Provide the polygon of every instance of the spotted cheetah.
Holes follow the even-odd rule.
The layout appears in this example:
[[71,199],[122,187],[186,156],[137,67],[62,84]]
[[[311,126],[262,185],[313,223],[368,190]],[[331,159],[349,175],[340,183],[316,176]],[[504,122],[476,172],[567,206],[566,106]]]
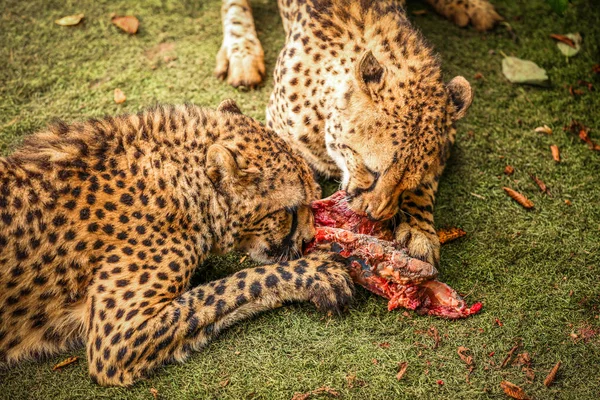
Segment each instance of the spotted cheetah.
[[[438,183],[455,137],[455,123],[464,116],[472,101],[471,86],[462,76],[444,83],[438,58],[419,32],[412,27],[401,4],[392,0],[371,1],[331,0],[279,0],[279,7],[287,40],[278,58],[274,73],[274,86],[266,112],[267,124],[287,141],[323,176],[340,179],[354,211],[378,220],[394,218],[396,241],[407,247],[411,256],[439,265],[439,242],[434,229],[433,209]],[[233,79],[234,83],[256,82],[255,64],[263,58],[253,27],[243,23],[252,19],[248,5],[244,0],[223,0],[224,48],[231,50],[236,61],[233,73],[243,64],[245,73],[253,76]],[[479,29],[488,29],[500,18],[487,0],[430,0],[438,11],[463,25],[470,21]],[[222,47],[218,61],[225,52]]]
[[[259,123],[241,114],[233,101],[226,101],[215,111],[190,106],[165,106],[141,113],[68,125],[61,123],[28,138],[14,154],[0,160],[0,364],[6,366],[23,359],[56,353],[85,342],[90,378],[101,385],[129,385],[162,363],[183,360],[190,351],[199,349],[224,328],[258,312],[277,307],[288,301],[310,301],[324,311],[342,310],[352,296],[353,285],[342,262],[324,252],[291,261],[314,235],[312,215],[307,204],[319,196],[319,189],[307,164],[279,137]],[[220,280],[189,288],[189,281],[197,266],[211,253],[224,253],[234,249],[245,251],[259,261],[281,259],[278,263],[244,270]]]

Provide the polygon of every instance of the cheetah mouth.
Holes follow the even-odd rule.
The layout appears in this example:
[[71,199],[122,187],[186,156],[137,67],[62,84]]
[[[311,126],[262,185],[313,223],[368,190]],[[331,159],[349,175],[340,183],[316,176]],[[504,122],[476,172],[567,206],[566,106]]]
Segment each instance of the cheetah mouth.
[[420,315],[432,315],[449,319],[463,318],[481,311],[482,303],[476,303],[469,307],[456,291],[441,281],[435,280],[439,272],[430,264],[409,256],[406,250],[393,242],[393,233],[387,223],[373,221],[350,210],[346,201],[346,193],[340,190],[328,198],[316,201],[311,205],[315,217],[316,233],[314,240],[305,247],[304,254],[317,250],[331,251],[341,256],[347,264],[353,280],[370,291],[388,299],[388,311],[401,307],[414,310]]

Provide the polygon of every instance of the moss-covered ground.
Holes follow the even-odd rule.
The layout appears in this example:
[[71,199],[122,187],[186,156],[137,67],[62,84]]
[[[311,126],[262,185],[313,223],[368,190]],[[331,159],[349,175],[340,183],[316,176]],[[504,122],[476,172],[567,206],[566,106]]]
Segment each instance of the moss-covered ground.
[[[295,305],[262,315],[233,327],[184,364],[164,366],[152,377],[129,388],[103,388],[90,383],[85,360],[54,373],[51,365],[71,355],[85,356],[81,349],[38,363],[29,362],[0,373],[0,399],[152,399],[149,388],[156,388],[161,399],[289,399],[297,392],[306,392],[327,384],[345,399],[453,399],[504,398],[499,382],[506,379],[521,386],[535,399],[600,399],[600,340],[594,333],[600,331],[600,154],[561,129],[574,118],[591,128],[591,135],[600,140],[600,80],[591,67],[600,62],[600,9],[594,0],[572,2],[564,17],[554,14],[544,1],[497,0],[497,7],[518,35],[517,43],[503,26],[487,34],[456,27],[419,2],[409,2],[409,10],[426,9],[427,14],[411,17],[440,52],[447,78],[461,74],[471,81],[477,95],[466,119],[460,122],[456,146],[442,182],[435,212],[437,227],[459,226],[468,232],[467,236],[442,248],[441,278],[466,295],[469,301],[484,301],[483,313],[465,320],[452,322],[400,312],[386,312],[385,301],[360,289],[352,308],[344,317],[324,317],[308,305]],[[212,71],[221,36],[219,0],[3,0],[0,13],[0,153],[7,154],[29,133],[41,128],[57,117],[68,121],[138,110],[154,104],[190,102],[215,107],[222,98],[233,97],[245,113],[262,120],[272,84],[270,77],[259,91],[238,91],[213,78]],[[267,68],[271,72],[284,37],[274,0],[253,1],[259,36],[265,49]],[[551,87],[543,88],[510,85],[501,74],[501,52],[535,61],[549,72]],[[582,52],[567,60],[548,36],[552,33],[581,32],[584,38]],[[531,358],[535,379],[529,383],[520,365],[500,366],[509,349],[518,341]],[[196,278],[200,281],[225,275],[240,267],[237,256],[210,260]],[[141,22],[139,34],[131,36],[119,32],[110,22],[111,13],[136,15]],[[503,185],[523,192],[536,204],[529,212],[504,195]],[[566,87],[582,79],[594,83],[597,90],[572,97]],[[54,24],[54,19],[81,12],[86,15],[83,24],[69,28]],[[459,346],[470,348],[475,368],[467,380],[467,368],[456,352]],[[563,364],[552,387],[543,386],[544,376],[559,359]],[[540,192],[528,174],[536,174],[549,186],[551,197]],[[113,89],[123,89],[128,99],[122,106],[113,103]],[[549,145],[558,144],[563,160],[558,164],[552,160]],[[408,362],[407,372],[400,382],[395,378],[399,362]],[[546,124],[554,130],[552,136],[534,132],[535,127]],[[440,334],[439,348],[427,333],[433,326]],[[510,177],[502,173],[507,164],[516,170]]]

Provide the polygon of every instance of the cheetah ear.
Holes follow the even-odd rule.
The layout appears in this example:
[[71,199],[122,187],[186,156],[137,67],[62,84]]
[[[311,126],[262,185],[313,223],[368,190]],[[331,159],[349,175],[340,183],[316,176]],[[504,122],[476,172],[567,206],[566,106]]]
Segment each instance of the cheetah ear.
[[217,108],[217,111],[222,112],[226,112],[236,114],[242,114],[242,112],[236,103],[233,99],[226,99],[221,102]]
[[454,117],[455,121],[463,118],[466,114],[466,112],[472,103],[473,95],[471,87],[468,81],[463,76],[457,76],[450,81],[447,85],[448,91],[456,110]]
[[206,167],[207,175],[213,184],[217,186],[222,183],[227,181],[231,183],[237,182],[241,179],[247,178],[260,172],[255,168],[248,168],[246,160],[239,155],[237,155],[231,150],[220,144],[213,144],[208,149],[206,157]]
[[384,80],[385,68],[381,66],[370,50],[368,50],[362,54],[357,64],[355,74],[360,87],[365,93],[370,94],[369,88],[371,87],[380,85]]

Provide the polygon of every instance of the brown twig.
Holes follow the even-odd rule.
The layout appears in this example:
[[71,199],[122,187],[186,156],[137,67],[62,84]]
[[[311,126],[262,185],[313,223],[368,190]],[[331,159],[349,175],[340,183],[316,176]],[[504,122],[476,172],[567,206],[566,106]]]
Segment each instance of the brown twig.
[[507,366],[510,361],[511,357],[512,359],[513,354],[520,346],[519,342],[510,349],[507,355],[503,361],[500,367],[501,368],[503,368]]

